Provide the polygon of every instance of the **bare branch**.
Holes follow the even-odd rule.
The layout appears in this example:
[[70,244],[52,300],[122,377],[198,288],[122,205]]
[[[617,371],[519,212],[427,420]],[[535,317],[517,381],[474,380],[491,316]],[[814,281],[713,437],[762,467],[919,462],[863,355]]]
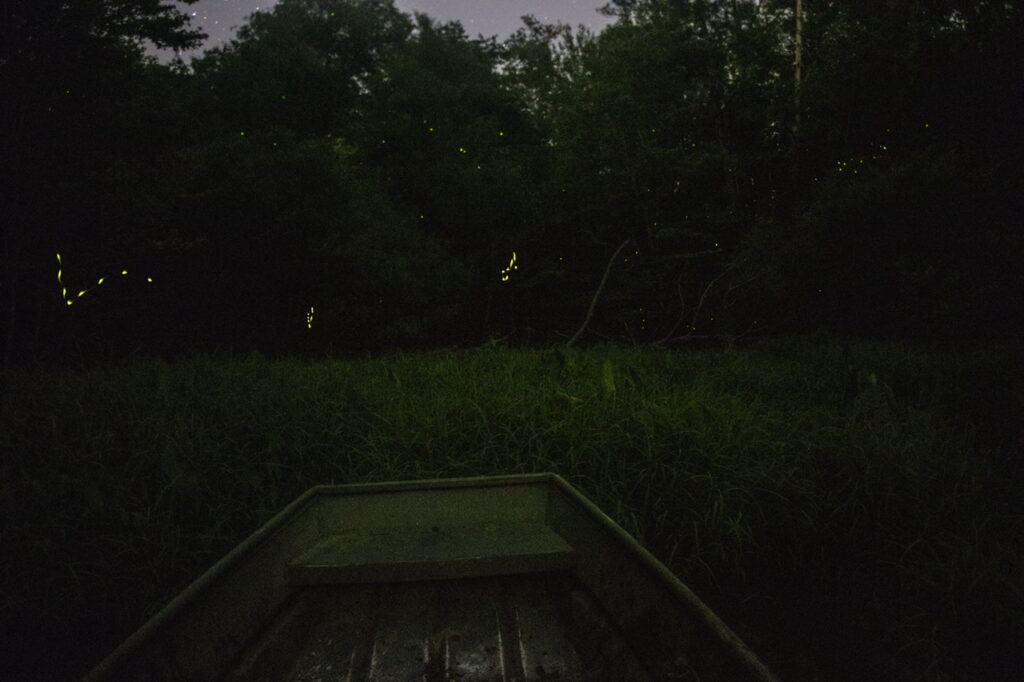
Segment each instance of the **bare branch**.
[[616,250],[610,259],[606,267],[604,274],[592,300],[584,322],[576,333],[566,342],[566,347],[570,347],[575,343],[585,330],[591,319],[598,299],[605,286],[612,265],[622,250],[631,240],[627,239]]
[[[677,290],[679,294],[681,305],[680,316],[676,323],[665,337],[651,344],[655,346],[662,346],[671,343],[682,343],[690,341],[707,340],[723,341],[731,343],[751,333],[757,324],[755,320],[746,331],[738,335],[722,334],[694,334],[701,312],[714,285],[723,277],[734,270],[730,266],[714,278],[703,287],[698,303],[692,314],[689,333],[679,336],[673,336],[684,319],[686,310],[681,287],[682,273],[677,281]],[[745,281],[730,286],[723,295],[723,299],[735,290],[752,282],[758,278],[756,276]]]
[[683,321],[685,314],[685,302],[681,286],[681,282],[683,275],[682,271],[677,279],[677,291],[679,296],[681,307],[679,318],[665,337],[657,341],[652,344],[657,346],[668,342]]
[[694,312],[691,325],[691,329],[695,328],[700,313],[703,308],[707,295],[715,283],[724,276],[730,272],[731,268],[728,268],[721,273],[707,284],[704,289],[699,300],[698,305]]

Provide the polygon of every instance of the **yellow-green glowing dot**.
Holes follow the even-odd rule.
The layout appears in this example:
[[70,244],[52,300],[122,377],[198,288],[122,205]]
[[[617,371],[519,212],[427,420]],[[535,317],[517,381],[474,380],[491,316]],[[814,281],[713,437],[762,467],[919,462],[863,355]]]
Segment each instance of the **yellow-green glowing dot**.
[[466,149],[462,147],[459,147],[459,151],[462,153],[466,153]]
[[244,136],[246,132],[242,131],[240,133],[241,136]]
[[504,132],[502,131],[500,131],[499,134],[499,136],[504,136]]
[[148,283],[152,283],[153,281],[154,280],[150,277],[147,277],[147,281]]
[[105,278],[100,277],[96,284],[98,285],[102,284]]
[[123,276],[128,274],[127,270],[122,270],[121,273],[122,277]]

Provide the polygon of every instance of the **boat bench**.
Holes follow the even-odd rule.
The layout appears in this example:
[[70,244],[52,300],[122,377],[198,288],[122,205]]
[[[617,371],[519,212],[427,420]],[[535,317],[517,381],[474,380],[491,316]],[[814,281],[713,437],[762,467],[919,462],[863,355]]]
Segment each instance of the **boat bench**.
[[454,579],[474,576],[514,574],[575,569],[576,552],[563,538],[541,522],[490,522],[476,525],[359,528],[333,533],[296,558],[288,567],[288,580],[293,586]]

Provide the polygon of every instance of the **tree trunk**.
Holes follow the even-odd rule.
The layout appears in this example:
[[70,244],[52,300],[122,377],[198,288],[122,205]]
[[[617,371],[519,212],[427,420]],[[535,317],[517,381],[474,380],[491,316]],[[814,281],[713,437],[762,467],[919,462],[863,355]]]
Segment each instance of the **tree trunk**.
[[796,0],[795,50],[794,102],[796,113],[796,122],[794,132],[796,135],[799,129],[800,121],[801,88],[802,70],[802,37],[803,31],[802,0]]
[[11,357],[15,336],[16,310],[16,298],[15,285],[16,277],[12,267],[9,264],[8,269],[7,284],[7,315],[8,321],[3,350],[3,364],[2,371],[4,375],[9,373],[11,366]]

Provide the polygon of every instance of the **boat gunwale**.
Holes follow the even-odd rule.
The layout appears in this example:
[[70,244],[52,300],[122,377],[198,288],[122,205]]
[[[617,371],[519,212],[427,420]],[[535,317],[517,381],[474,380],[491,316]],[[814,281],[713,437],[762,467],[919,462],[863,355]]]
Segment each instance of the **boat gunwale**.
[[[621,551],[628,554],[653,575],[654,580],[664,586],[711,630],[732,655],[738,658],[751,674],[763,682],[779,682],[777,678],[751,649],[707,604],[660,561],[591,500],[560,476],[552,472],[546,472],[551,482],[569,499],[584,510],[607,534],[614,538]],[[573,572],[581,579],[578,568]]]

